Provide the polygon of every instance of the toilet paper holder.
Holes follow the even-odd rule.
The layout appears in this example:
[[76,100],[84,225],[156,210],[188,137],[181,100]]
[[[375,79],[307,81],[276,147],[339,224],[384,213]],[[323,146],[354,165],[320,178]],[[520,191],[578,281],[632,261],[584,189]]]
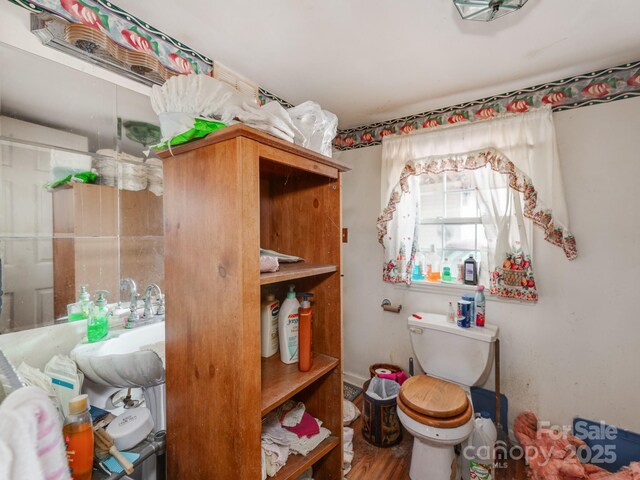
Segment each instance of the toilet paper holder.
[[402,305],[401,304],[397,305],[392,305],[389,299],[384,299],[381,305],[382,309],[389,312],[395,313],[399,313],[402,309]]

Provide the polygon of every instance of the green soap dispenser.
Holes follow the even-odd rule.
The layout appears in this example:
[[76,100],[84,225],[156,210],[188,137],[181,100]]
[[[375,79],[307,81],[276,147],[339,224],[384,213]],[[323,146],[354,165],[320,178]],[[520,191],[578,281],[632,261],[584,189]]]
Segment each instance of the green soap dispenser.
[[110,312],[107,305],[107,300],[105,295],[111,293],[107,291],[101,290],[97,292],[98,296],[96,300],[87,322],[87,331],[88,343],[96,342],[104,338],[108,334]]

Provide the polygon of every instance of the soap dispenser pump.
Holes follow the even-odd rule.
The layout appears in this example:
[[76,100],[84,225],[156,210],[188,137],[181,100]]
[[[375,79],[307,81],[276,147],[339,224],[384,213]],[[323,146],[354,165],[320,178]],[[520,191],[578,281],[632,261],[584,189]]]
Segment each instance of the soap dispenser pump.
[[105,337],[108,333],[109,321],[110,314],[106,297],[110,292],[102,290],[97,291],[98,296],[87,323],[87,336],[90,343],[98,341]]
[[301,293],[300,295],[303,299],[298,310],[299,314],[299,370],[303,372],[310,371],[312,364],[312,356],[311,352],[312,338],[312,312],[309,298],[315,295],[311,293]]
[[90,295],[87,289],[88,285],[81,285],[81,288],[78,302],[71,304],[67,305],[68,321],[86,320],[89,316],[93,305],[90,298]]

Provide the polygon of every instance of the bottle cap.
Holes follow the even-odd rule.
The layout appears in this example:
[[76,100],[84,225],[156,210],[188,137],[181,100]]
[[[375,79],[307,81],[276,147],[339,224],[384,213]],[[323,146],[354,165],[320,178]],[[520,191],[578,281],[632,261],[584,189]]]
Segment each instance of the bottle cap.
[[483,285],[479,285],[476,287],[476,291],[484,291],[485,287]]
[[111,292],[104,290],[100,290],[96,292],[98,296],[95,302],[97,306],[106,306],[107,304],[107,300],[105,296]]
[[292,284],[290,285],[289,286],[289,291],[287,294],[287,299],[291,299],[296,298],[295,287],[296,286]]
[[303,301],[301,303],[301,308],[310,308],[310,304],[309,297],[315,296],[314,295],[314,294],[304,292],[306,293],[301,293],[300,295],[303,299]]
[[271,302],[275,300],[275,295],[273,294],[268,294],[266,297],[266,301]]
[[88,291],[87,290],[87,285],[81,285],[81,291],[79,297],[81,302],[82,301],[89,301],[90,299],[90,295]]
[[69,402],[69,413],[73,415],[79,414],[83,412],[89,408],[88,396],[87,394],[83,394],[72,398]]

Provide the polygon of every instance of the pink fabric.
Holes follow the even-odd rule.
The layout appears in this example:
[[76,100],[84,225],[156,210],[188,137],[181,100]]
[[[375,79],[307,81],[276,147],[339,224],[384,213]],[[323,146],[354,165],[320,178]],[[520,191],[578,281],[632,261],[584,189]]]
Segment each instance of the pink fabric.
[[408,379],[408,377],[404,371],[389,374],[381,373],[376,375],[380,378],[387,379],[395,381],[401,385]]
[[35,387],[23,387],[10,394],[0,406],[0,480],[66,480],[70,478],[62,432],[62,426],[55,409],[45,392]]
[[295,434],[300,438],[304,436],[310,437],[319,433],[320,429],[316,419],[305,411],[300,422],[293,427],[288,427],[286,426],[282,427]]
[[548,429],[538,428],[538,420],[535,414],[531,412],[524,412],[515,419],[514,426],[515,434],[519,442],[525,449],[530,469],[530,479],[535,480],[640,480],[640,463],[634,462],[615,473],[610,473],[595,465],[587,464],[581,464],[573,452],[575,448],[585,445],[583,441],[571,435],[560,436]]

